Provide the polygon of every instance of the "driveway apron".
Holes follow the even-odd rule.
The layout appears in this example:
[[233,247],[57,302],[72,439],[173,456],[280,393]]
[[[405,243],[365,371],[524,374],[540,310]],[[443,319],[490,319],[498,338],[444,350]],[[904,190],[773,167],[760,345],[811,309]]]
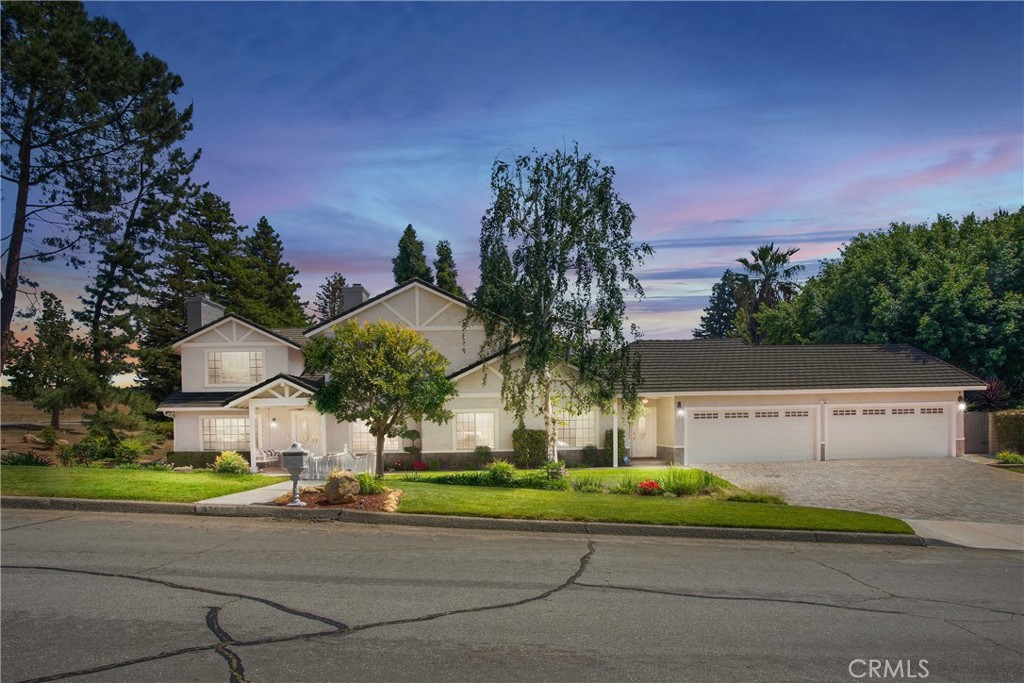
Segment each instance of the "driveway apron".
[[846,509],[882,514],[908,519],[1024,524],[1024,476],[975,462],[951,458],[915,458],[911,459],[873,459],[815,462],[743,463],[706,465],[702,467],[744,489],[760,486],[776,487],[782,491],[790,504]]

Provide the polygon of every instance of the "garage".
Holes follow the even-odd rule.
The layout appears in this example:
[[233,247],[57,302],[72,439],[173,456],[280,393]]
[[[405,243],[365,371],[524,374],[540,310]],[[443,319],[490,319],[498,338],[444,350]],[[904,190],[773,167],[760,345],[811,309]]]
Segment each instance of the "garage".
[[756,406],[758,407],[693,408],[687,411],[685,429],[688,460],[694,463],[720,463],[770,460],[777,461],[809,461],[815,458],[817,406]]
[[826,460],[903,457],[927,457],[951,455],[951,405],[931,404],[832,406],[826,408]]

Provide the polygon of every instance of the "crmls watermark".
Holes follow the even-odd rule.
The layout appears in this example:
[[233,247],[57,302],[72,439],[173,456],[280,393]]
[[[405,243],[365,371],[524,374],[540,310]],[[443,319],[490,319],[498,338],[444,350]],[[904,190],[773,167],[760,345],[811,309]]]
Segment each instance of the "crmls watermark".
[[915,662],[911,660],[867,659],[853,659],[848,666],[848,671],[851,677],[858,679],[923,679],[929,677],[928,660],[922,659]]

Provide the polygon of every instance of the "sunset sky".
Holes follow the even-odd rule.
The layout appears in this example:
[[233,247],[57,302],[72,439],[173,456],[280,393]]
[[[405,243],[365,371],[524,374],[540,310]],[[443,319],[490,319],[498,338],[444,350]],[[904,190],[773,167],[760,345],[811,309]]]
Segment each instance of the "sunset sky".
[[[309,300],[328,274],[337,270],[375,295],[392,285],[391,264],[403,227],[412,222],[432,257],[437,240],[450,239],[465,289],[476,286],[478,223],[490,201],[489,174],[494,159],[566,146],[574,142],[617,170],[617,189],[637,214],[634,233],[657,250],[639,274],[649,296],[629,311],[648,339],[689,337],[713,284],[734,260],[763,242],[801,248],[797,258],[813,266],[855,234],[899,222],[1017,209],[1024,203],[1024,3],[571,3],[567,4],[413,3],[95,3],[86,8],[120,23],[139,50],[154,53],[185,79],[181,102],[195,104],[195,129],[186,142],[204,151],[195,177],[230,202],[239,221],[250,226],[265,214],[284,240],[286,258],[300,270],[303,298]],[[27,267],[43,287],[72,300],[86,274],[55,265]]]

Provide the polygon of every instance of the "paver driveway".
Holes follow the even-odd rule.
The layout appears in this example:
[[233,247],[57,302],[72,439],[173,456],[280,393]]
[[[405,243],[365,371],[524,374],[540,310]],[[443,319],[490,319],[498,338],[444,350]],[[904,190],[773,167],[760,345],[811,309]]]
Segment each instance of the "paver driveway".
[[744,488],[760,485],[775,486],[782,490],[791,504],[848,509],[889,515],[906,519],[923,519],[1024,524],[1024,476],[962,459],[944,458],[915,458],[911,459],[874,459],[816,462],[744,463],[707,465],[702,467]]

